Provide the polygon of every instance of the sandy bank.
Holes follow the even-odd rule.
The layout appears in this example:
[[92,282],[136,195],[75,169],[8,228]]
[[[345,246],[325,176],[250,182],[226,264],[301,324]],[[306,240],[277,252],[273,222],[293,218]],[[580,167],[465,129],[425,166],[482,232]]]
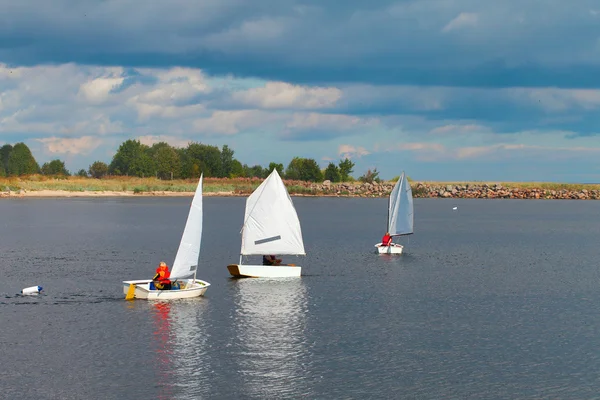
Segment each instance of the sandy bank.
[[[43,198],[86,197],[193,197],[194,192],[179,192],[161,191],[134,193],[133,191],[75,191],[53,190],[42,190],[32,191],[18,190],[20,191],[1,192],[0,197],[17,198]],[[239,195],[232,192],[205,192],[204,197],[219,196],[234,196]]]

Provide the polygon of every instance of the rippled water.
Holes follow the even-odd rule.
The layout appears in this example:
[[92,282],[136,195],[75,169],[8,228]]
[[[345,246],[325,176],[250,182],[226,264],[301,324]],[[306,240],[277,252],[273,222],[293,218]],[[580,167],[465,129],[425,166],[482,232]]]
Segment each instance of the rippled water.
[[[287,259],[303,266],[303,278],[277,281],[229,278],[225,265],[238,260],[244,203],[243,198],[206,198],[200,277],[212,283],[204,298],[168,302],[124,301],[120,281],[150,277],[159,260],[172,262],[185,221],[189,199],[138,198],[132,199],[8,199],[0,201],[1,223],[0,335],[2,398],[83,399],[155,398],[159,399],[270,398],[396,398],[443,399],[593,398],[600,392],[600,357],[599,266],[600,202],[564,201],[470,200],[415,199],[415,236],[402,240],[406,253],[400,256],[375,255],[373,246],[385,232],[385,199],[294,198],[303,228],[307,257]],[[35,297],[17,295],[22,288],[40,284],[46,293]]]

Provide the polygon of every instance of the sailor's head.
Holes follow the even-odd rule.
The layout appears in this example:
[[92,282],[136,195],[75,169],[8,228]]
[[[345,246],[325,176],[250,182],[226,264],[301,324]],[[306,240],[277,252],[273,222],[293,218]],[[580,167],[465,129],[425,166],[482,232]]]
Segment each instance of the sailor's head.
[[161,267],[165,267],[167,266],[166,262],[162,261],[159,263],[160,268]]

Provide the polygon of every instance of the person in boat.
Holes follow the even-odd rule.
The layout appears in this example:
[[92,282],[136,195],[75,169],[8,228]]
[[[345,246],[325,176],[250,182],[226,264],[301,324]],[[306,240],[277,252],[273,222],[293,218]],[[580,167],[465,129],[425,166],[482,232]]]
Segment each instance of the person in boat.
[[391,245],[392,243],[392,236],[388,233],[390,232],[386,232],[382,239],[382,246],[386,246],[386,247]]
[[159,290],[170,290],[171,288],[170,274],[168,266],[165,262],[160,262],[160,263],[156,270],[156,275],[152,278],[155,288]]
[[282,260],[275,257],[277,256],[273,255],[263,255],[263,265],[268,265],[272,266],[279,265],[281,264]]

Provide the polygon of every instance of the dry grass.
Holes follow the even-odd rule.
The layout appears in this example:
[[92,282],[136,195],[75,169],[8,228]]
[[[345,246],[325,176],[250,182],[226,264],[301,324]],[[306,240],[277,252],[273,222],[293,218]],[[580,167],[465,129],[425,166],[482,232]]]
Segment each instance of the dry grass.
[[[78,192],[97,191],[132,192],[136,193],[153,192],[194,192],[198,181],[197,179],[162,180],[154,178],[145,178],[114,176],[99,179],[79,177],[61,177],[57,178],[40,175],[30,175],[32,176],[20,177],[0,178],[0,191],[10,190],[15,191],[22,189],[28,191],[53,190]],[[263,180],[256,178],[237,178],[233,179],[221,178],[205,178],[203,190],[207,193],[216,192],[250,193],[258,187]],[[306,193],[308,189],[302,186],[303,182],[293,181],[286,181],[286,185],[302,193]]]
[[[196,179],[182,180],[161,180],[154,178],[144,178],[113,176],[100,179],[77,177],[67,177],[57,178],[40,175],[21,177],[0,178],[0,191],[24,189],[28,191],[49,190],[57,190],[77,192],[96,191],[113,191],[117,192],[126,191],[138,193],[159,191],[172,192],[193,192],[198,184]],[[462,185],[463,186],[468,184],[478,186],[486,184],[491,185],[499,184],[506,188],[529,189],[559,190],[578,191],[583,189],[592,190],[600,190],[600,184],[575,184],[536,182],[445,182],[423,181],[422,183],[428,186]],[[223,192],[250,193],[260,185],[263,179],[253,178],[237,178],[233,179],[221,178],[204,178],[204,191],[208,193],[213,192]],[[286,185],[291,194],[317,194],[314,190],[306,187],[306,182],[286,180]],[[419,181],[414,181],[413,186]]]

